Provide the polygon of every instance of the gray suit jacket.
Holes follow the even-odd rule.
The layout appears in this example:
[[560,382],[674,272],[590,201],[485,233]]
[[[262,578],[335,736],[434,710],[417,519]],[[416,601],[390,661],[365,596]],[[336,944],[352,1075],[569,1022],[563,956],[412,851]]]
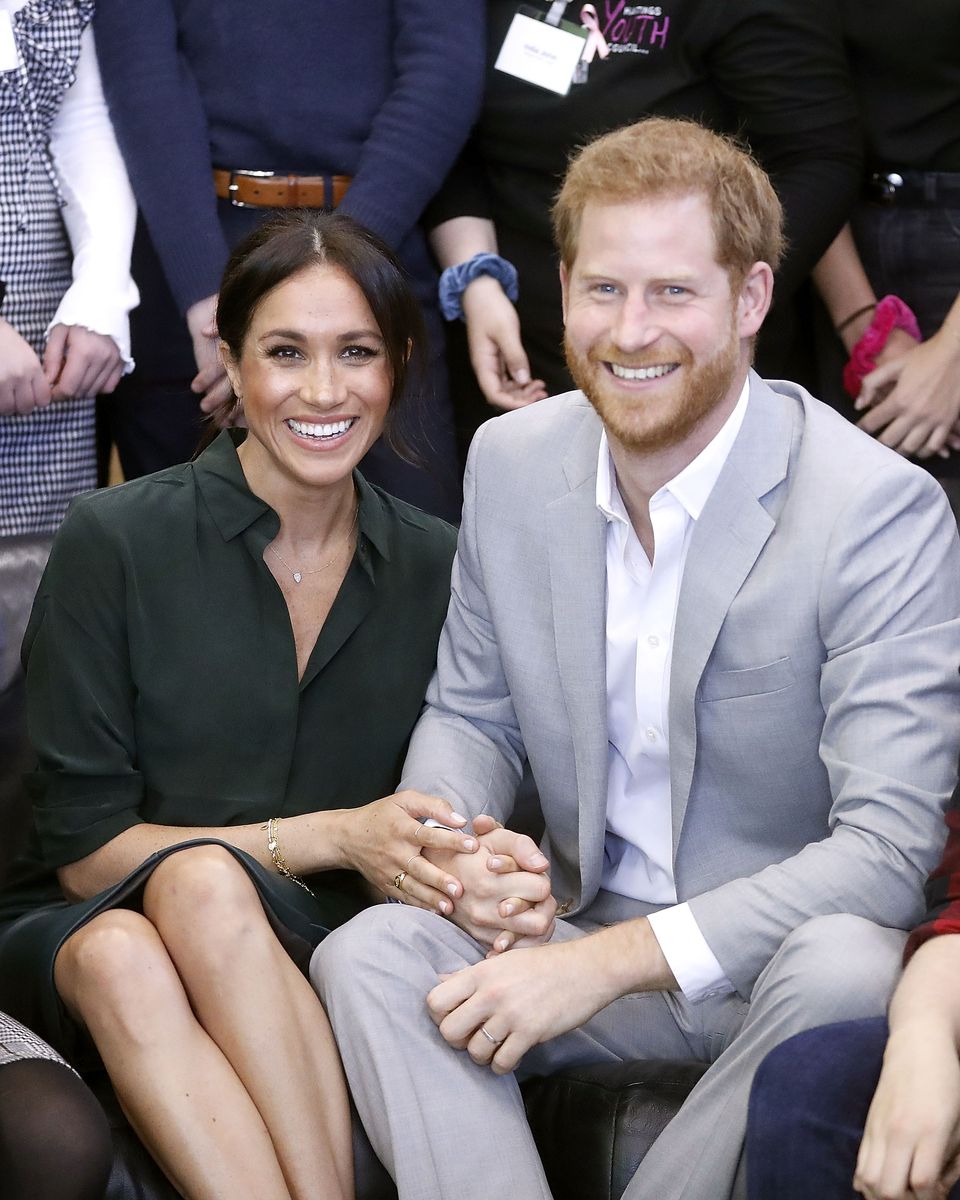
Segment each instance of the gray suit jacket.
[[[789,930],[813,915],[848,911],[894,927],[907,927],[922,914],[922,883],[943,845],[941,810],[956,780],[960,727],[960,554],[955,523],[941,489],[928,475],[870,439],[794,384],[763,382],[753,373],[745,422],[692,535],[678,603],[672,658],[669,716],[675,878],[679,901],[687,901],[726,975],[745,996]],[[436,675],[408,754],[402,785],[445,796],[464,812],[508,818],[525,755],[529,759],[541,796],[555,896],[573,898],[573,913],[587,918],[600,889],[606,808],[605,521],[594,503],[600,422],[581,393],[570,393],[488,422],[476,435],[466,476],[464,516]]]

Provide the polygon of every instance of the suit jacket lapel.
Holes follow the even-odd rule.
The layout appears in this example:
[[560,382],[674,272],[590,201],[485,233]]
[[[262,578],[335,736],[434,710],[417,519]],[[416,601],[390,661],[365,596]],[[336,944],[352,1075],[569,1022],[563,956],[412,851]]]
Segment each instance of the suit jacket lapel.
[[562,467],[568,489],[546,507],[552,605],[557,659],[562,692],[570,725],[579,810],[579,850],[582,892],[592,893],[599,884],[605,831],[607,748],[606,715],[605,561],[605,519],[596,506],[596,473],[600,426],[591,409],[584,412],[584,419],[596,428],[592,436],[581,428],[572,439],[573,446]]
[[679,596],[674,632],[669,706],[671,785],[674,851],[678,843],[691,786],[696,756],[696,693],[701,678],[730,605],[746,579],[774,527],[775,519],[761,501],[786,477],[794,430],[788,405],[752,373],[749,400],[743,425],[691,537]]

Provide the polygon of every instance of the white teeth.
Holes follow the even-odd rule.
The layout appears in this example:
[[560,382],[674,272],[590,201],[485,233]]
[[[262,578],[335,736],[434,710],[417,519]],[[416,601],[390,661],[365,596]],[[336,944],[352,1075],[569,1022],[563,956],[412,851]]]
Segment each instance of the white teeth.
[[612,373],[617,377],[626,380],[647,380],[661,377],[675,369],[678,364],[667,364],[650,367],[631,368],[614,363],[609,364]]
[[347,431],[354,422],[355,418],[351,418],[335,422],[322,424],[307,423],[289,419],[287,423],[290,429],[297,435],[318,438],[327,438],[341,435]]

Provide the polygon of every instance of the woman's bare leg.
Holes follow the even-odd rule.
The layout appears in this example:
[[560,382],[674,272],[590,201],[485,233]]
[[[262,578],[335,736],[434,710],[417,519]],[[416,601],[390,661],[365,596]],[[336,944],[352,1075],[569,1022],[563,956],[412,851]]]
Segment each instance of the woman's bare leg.
[[175,1187],[190,1200],[291,1200],[269,1133],[254,1103],[223,1053],[196,1020],[175,969],[156,930],[146,918],[126,910],[112,910],[93,919],[64,942],[55,962],[55,984],[68,1009],[85,1024],[98,1048],[128,1119]]
[[156,928],[174,964],[200,1024],[219,1047],[248,1092],[270,1134],[290,1195],[297,1200],[346,1200],[353,1197],[352,1137],[348,1093],[333,1035],[318,997],[275,937],[250,878],[229,852],[217,846],[196,846],[167,857],[155,870],[144,891],[144,913]]

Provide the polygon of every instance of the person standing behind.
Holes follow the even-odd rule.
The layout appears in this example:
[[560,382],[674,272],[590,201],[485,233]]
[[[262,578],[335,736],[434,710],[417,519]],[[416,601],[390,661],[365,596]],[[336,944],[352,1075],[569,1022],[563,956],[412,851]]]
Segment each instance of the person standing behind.
[[[564,77],[537,84],[523,65],[516,74],[497,68],[518,14],[515,0],[487,0],[487,74],[483,111],[473,136],[428,213],[432,244],[442,267],[455,269],[446,288],[454,314],[462,297],[470,361],[457,320],[449,327],[459,429],[464,438],[496,409],[511,408],[571,386],[562,351],[561,299],[550,227],[550,208],[572,151],[596,135],[647,115],[687,116],[720,131],[741,133],[771,176],[786,211],[787,253],[778,271],[776,326],[768,319],[761,342],[762,374],[793,377],[784,365],[793,334],[788,300],[837,233],[855,200],[860,174],[860,140],[835,7],[827,0],[666,0],[642,6],[611,0],[602,5],[540,1],[531,7],[542,19],[528,22],[525,36],[565,38],[584,59]],[[498,255],[517,270],[518,295],[513,294],[513,279],[488,258],[481,270],[464,266],[481,253]],[[483,395],[475,397],[474,373]]]
[[92,31],[93,0],[55,0],[42,6],[21,0],[0,0],[0,536],[54,532],[73,497],[96,484],[95,395],[112,390],[130,366],[128,314],[138,295],[128,272],[136,209],[103,98]]
[[[376,0],[361,6],[326,1],[305,6],[297,0],[280,0],[267,7],[252,0],[213,0],[200,6],[181,0],[103,0],[96,13],[106,93],[142,215],[134,268],[145,299],[133,336],[140,368],[122,398],[109,405],[109,421],[127,476],[139,475],[190,458],[199,438],[203,412],[212,412],[229,392],[216,353],[215,296],[229,248],[276,207],[335,207],[360,221],[398,251],[432,324],[431,340],[440,345],[434,269],[417,222],[459,150],[478,109],[482,83],[482,14],[473,0]],[[435,350],[431,378],[433,394],[424,410],[426,470],[416,470],[379,443],[363,467],[369,478],[407,501],[454,520],[459,516],[459,493],[443,362]]]
[[879,0],[868,7],[860,0],[846,0],[839,6],[866,139],[867,170],[862,195],[846,226],[813,273],[829,319],[829,327],[818,327],[817,348],[820,396],[885,444],[920,461],[944,486],[956,514],[960,511],[960,445],[956,428],[960,413],[960,7],[948,0],[919,0],[910,7],[909,36],[904,36],[904,8],[894,0]]

